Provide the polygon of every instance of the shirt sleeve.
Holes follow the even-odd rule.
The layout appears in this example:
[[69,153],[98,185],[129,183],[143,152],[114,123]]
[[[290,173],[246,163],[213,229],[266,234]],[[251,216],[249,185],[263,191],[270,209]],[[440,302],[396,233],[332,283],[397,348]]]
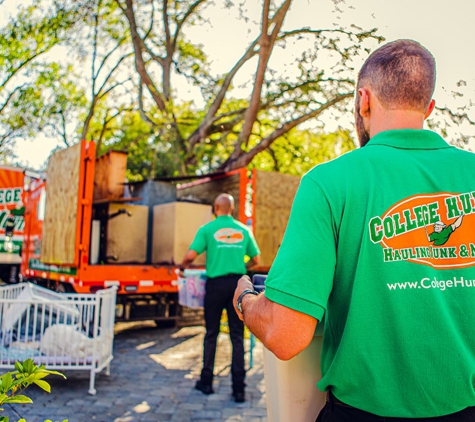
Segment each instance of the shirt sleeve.
[[260,250],[258,246],[254,236],[252,232],[250,230],[248,231],[249,235],[249,241],[247,247],[246,255],[247,255],[251,258],[253,258],[258,255],[260,254]]
[[207,241],[204,226],[198,230],[193,241],[190,246],[189,249],[194,251],[198,253],[198,255],[202,253],[206,250],[207,245]]
[[325,311],[327,302],[332,289],[336,260],[336,238],[331,209],[326,197],[316,182],[307,175],[303,177],[295,197],[285,234],[275,260],[269,272],[266,282],[265,296],[274,302],[314,317],[320,321]]

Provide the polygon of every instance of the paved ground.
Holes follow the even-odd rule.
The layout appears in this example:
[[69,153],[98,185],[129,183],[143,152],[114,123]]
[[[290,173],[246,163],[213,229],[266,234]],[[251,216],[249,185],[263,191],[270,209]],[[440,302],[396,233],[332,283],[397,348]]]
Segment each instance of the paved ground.
[[[96,379],[97,396],[92,396],[87,393],[89,385],[89,373],[81,371],[66,371],[67,381],[52,376],[47,379],[52,387],[52,394],[47,394],[33,386],[26,392],[35,403],[27,405],[4,406],[4,411],[1,415],[10,417],[10,422],[17,421],[22,417],[29,422],[59,421],[80,422],[100,421],[107,422],[157,421],[193,422],[198,421],[267,422],[262,352],[262,344],[257,343],[253,351],[253,366],[247,373],[246,403],[238,404],[231,400],[231,387],[229,371],[230,353],[229,335],[220,334],[216,366],[215,394],[206,396],[193,388],[201,368],[201,356],[204,327],[187,327],[179,329],[156,329],[153,322],[136,324],[117,324],[113,358],[110,377],[100,373]],[[245,359],[249,367],[249,353]],[[249,340],[245,348],[249,351]]]

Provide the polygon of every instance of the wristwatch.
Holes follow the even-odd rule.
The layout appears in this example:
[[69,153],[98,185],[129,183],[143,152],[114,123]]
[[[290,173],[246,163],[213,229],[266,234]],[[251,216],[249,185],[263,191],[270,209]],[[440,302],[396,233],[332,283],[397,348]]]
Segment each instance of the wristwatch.
[[242,307],[242,300],[245,295],[250,294],[257,295],[259,294],[257,291],[248,289],[245,289],[239,296],[236,302],[236,307],[242,315],[243,312]]

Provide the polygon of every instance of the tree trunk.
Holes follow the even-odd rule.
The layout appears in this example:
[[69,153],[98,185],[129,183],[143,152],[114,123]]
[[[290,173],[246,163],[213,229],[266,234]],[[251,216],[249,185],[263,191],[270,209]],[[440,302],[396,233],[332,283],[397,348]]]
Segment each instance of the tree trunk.
[[271,34],[268,34],[269,28],[269,16],[270,0],[265,0],[263,8],[262,26],[260,39],[259,60],[254,82],[253,89],[250,102],[246,112],[243,128],[235,145],[234,150],[230,156],[230,160],[236,160],[242,153],[242,144],[247,145],[256,119],[261,106],[261,102],[262,88],[265,80],[265,76],[269,60],[272,53],[275,42],[282,26],[283,22],[292,0],[286,0],[275,13],[271,21],[274,25]]

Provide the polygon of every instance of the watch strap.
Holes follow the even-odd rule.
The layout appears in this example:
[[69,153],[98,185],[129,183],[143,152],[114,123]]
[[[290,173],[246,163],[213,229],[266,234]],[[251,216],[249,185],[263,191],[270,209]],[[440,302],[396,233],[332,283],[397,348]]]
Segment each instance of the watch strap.
[[242,309],[242,300],[245,295],[250,294],[257,295],[259,294],[257,291],[249,289],[245,289],[239,296],[236,302],[236,307],[242,315],[243,312]]

